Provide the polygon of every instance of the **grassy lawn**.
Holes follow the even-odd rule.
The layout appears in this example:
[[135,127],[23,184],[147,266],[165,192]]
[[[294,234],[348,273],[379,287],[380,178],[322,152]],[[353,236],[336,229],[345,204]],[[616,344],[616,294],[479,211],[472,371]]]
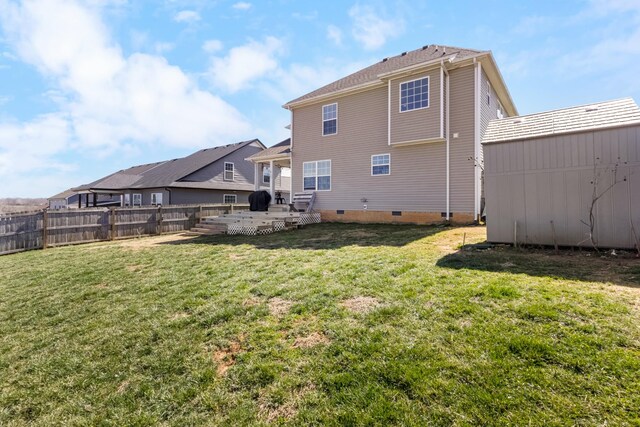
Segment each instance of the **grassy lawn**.
[[467,244],[485,240],[485,229],[406,226],[321,224],[297,231],[259,237],[153,238],[61,248],[0,257],[0,425],[279,425],[640,425],[640,260],[577,252],[522,251],[509,248],[458,251],[465,232]]

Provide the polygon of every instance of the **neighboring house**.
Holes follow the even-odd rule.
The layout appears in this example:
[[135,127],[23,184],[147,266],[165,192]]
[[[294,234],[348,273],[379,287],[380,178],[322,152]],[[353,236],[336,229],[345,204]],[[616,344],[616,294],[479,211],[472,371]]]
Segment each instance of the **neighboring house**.
[[292,193],[316,191],[315,209],[322,213],[323,220],[340,221],[432,223],[447,220],[463,223],[476,221],[482,213],[482,137],[490,120],[499,117],[516,115],[517,111],[490,51],[481,51],[444,46],[429,45],[394,57],[386,58],[375,64],[287,103],[284,107],[292,112],[292,137],[289,156],[292,167]]
[[[640,109],[631,98],[491,121],[483,140],[485,150],[487,209],[487,237],[490,242],[554,245],[615,247],[632,249],[640,246]],[[588,237],[593,226],[593,241]]]
[[[246,159],[252,155],[263,151],[266,147],[257,139],[222,146],[200,150],[186,157],[160,162],[136,166],[112,174],[88,184],[72,189],[82,196],[82,206],[97,206],[99,195],[119,196],[121,206],[127,206],[210,203],[247,203],[249,194],[255,190],[254,166]],[[274,188],[288,198],[289,186],[286,182],[286,188],[282,184],[281,173],[276,173]],[[259,182],[258,189],[268,189],[270,185]]]
[[69,189],[48,198],[48,205],[49,209],[64,209],[72,207],[77,207],[79,198],[79,194],[71,189]]

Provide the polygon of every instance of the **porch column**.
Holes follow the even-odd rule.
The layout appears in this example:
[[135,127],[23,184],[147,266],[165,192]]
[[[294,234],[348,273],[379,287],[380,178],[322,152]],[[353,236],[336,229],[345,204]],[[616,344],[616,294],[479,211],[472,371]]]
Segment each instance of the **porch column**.
[[78,208],[82,208],[82,193],[80,193],[78,198]]
[[97,194],[95,193],[93,193],[93,199],[92,201],[93,207],[97,207]]
[[260,163],[255,162],[257,163],[254,163],[254,191],[258,191],[260,188],[261,175],[260,174]]
[[275,195],[275,181],[274,166],[274,162],[272,159],[269,164],[270,172],[270,189],[269,191],[273,201]]

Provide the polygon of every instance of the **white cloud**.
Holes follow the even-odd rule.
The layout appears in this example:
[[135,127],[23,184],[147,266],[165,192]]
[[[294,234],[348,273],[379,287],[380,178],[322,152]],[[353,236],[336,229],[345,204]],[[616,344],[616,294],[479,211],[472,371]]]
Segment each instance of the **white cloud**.
[[175,15],[173,19],[177,22],[182,23],[192,23],[201,20],[201,18],[198,12],[191,10],[182,10]]
[[175,47],[175,43],[165,42],[156,42],[154,46],[154,50],[157,54],[161,54],[172,51]]
[[250,86],[252,82],[277,69],[278,67],[277,57],[282,54],[283,48],[283,44],[280,39],[273,37],[267,37],[263,42],[251,41],[244,45],[232,48],[226,57],[214,57],[209,71],[214,84],[231,92],[236,92]]
[[337,26],[333,25],[328,25],[327,30],[327,38],[330,40],[335,44],[339,46],[342,44],[342,31]]
[[391,19],[387,19],[381,18],[371,6],[362,6],[356,3],[349,11],[349,15],[353,23],[352,34],[355,39],[362,44],[363,48],[367,50],[373,50],[382,47],[389,38],[400,36],[404,31],[404,22],[401,18]]
[[219,40],[214,40],[208,40],[203,43],[202,48],[205,52],[210,53],[214,53],[219,51],[223,49],[223,43]]
[[237,10],[247,10],[251,8],[252,6],[252,4],[248,2],[238,2],[234,4],[233,5],[232,7]]
[[68,167],[58,159],[71,152],[95,156],[125,150],[132,146],[167,146],[192,148],[225,144],[250,136],[251,127],[236,109],[212,93],[199,89],[194,81],[178,67],[170,65],[164,57],[137,53],[125,58],[120,47],[112,41],[106,28],[100,19],[99,10],[68,0],[52,0],[20,4],[5,2],[0,10],[0,22],[4,28],[6,40],[14,49],[21,60],[34,66],[54,87],[52,91],[59,105],[60,112],[38,117],[26,123],[0,122],[0,171],[5,188],[20,184],[23,174]]

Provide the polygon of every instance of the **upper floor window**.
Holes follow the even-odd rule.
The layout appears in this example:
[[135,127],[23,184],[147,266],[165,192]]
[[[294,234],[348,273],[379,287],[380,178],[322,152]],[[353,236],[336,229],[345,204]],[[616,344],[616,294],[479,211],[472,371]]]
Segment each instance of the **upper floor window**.
[[263,183],[267,183],[266,184],[270,183],[271,179],[271,171],[270,167],[266,166],[264,166],[263,169]]
[[371,175],[390,175],[390,154],[383,154],[379,155],[371,155]]
[[322,106],[323,120],[323,135],[329,135],[337,133],[337,103]]
[[403,112],[417,109],[426,108],[429,106],[429,77],[419,79],[402,83],[400,85],[400,112]]
[[235,172],[234,169],[234,163],[230,162],[225,162],[224,165],[224,175],[223,179],[227,181],[233,181]]
[[321,160],[323,161],[303,162],[303,190],[306,191],[310,190],[327,191],[331,189],[331,160]]

